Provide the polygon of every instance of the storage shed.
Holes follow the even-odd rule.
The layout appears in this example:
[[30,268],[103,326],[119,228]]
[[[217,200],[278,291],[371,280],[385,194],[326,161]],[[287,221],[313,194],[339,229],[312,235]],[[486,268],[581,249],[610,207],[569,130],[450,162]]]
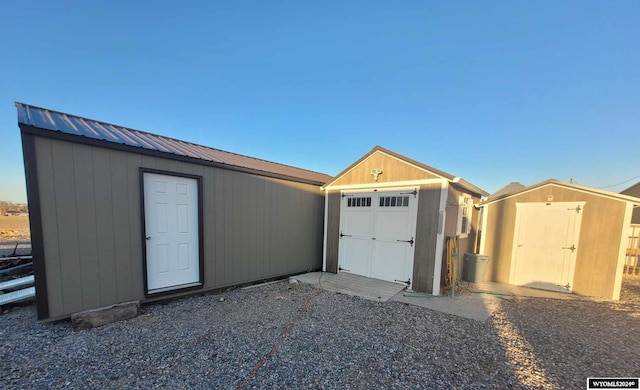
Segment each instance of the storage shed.
[[482,237],[480,244],[480,253],[491,257],[484,280],[513,284],[615,300],[619,300],[627,242],[626,232],[631,220],[633,206],[640,203],[640,199],[610,192],[553,180],[548,180],[500,197],[490,198],[481,205],[483,210]]
[[478,211],[472,206],[488,193],[464,180],[376,145],[371,151],[340,173],[325,185],[326,217],[323,270],[334,273],[348,272],[372,278],[403,283],[415,291],[431,293],[436,295],[440,293],[440,279],[445,238],[459,235],[461,251],[474,252],[476,243]]
[[42,108],[16,102],[22,139],[31,227],[38,319],[65,318],[76,312],[134,300],[142,302],[194,293],[320,269],[322,249],[324,202],[320,186],[331,178],[327,175],[245,156]]

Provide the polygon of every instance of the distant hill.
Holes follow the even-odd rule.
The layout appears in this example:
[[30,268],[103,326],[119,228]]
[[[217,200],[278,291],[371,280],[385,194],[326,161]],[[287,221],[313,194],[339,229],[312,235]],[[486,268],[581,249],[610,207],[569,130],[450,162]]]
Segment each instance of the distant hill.
[[23,203],[16,203],[8,201],[0,201],[0,215],[11,214],[21,214],[28,213],[28,205]]

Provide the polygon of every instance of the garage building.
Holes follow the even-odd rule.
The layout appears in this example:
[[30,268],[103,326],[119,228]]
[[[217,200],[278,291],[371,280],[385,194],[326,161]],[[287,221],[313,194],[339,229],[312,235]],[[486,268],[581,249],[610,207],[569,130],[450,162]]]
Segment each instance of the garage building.
[[348,272],[373,278],[406,284],[411,290],[436,294],[440,294],[443,250],[446,237],[460,236],[460,247],[463,252],[475,252],[478,212],[473,206],[487,193],[467,181],[381,147],[377,146],[325,185],[326,217],[323,270],[334,273]]

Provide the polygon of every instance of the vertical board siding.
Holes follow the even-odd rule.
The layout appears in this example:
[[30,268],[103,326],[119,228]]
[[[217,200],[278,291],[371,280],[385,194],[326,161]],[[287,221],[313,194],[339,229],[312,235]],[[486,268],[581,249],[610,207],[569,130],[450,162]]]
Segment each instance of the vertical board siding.
[[[133,297],[133,289],[131,277],[131,269],[130,246],[132,239],[132,233],[129,229],[129,209],[126,153],[118,151],[109,151],[111,175],[110,186],[112,194],[112,199],[111,212],[113,216],[114,226],[114,241],[116,284],[116,298],[118,302],[130,301]],[[141,238],[133,238],[137,241]]]
[[[413,180],[432,179],[439,179],[439,177],[422,169],[409,164],[407,162],[400,160],[385,153],[379,151],[374,153],[361,162],[346,173],[336,181],[331,183],[331,186],[348,185],[369,183],[373,186],[377,183],[389,183]],[[378,176],[378,180],[374,182],[374,179],[370,172],[373,168],[382,169],[382,174]]]
[[115,230],[114,217],[112,211],[111,170],[110,155],[109,150],[96,148],[93,148],[93,176],[88,179],[94,187],[97,227],[97,260],[99,268],[100,280],[101,304],[106,305],[117,303],[117,282],[115,260],[115,245],[114,228]]
[[328,197],[327,230],[326,270],[327,272],[338,273],[338,252],[340,228],[340,207],[341,199],[339,191],[329,191]]
[[65,311],[80,311],[84,307],[83,298],[82,279],[78,235],[75,183],[73,155],[73,145],[69,143],[51,142],[52,158],[54,173],[54,188],[56,200],[55,209],[57,213],[58,231],[58,237],[60,249],[60,267],[62,279],[63,305]]
[[52,155],[51,140],[34,137],[34,144],[37,156],[36,160],[38,175],[38,183],[40,194],[39,198],[41,211],[41,223],[43,234],[43,247],[45,255],[45,259],[35,259],[39,261],[47,260],[45,269],[47,281],[47,300],[49,307],[49,315],[54,316],[58,313],[64,313],[62,284],[63,284],[60,260],[60,253],[58,233],[58,218],[56,206],[55,186],[53,160]]
[[[78,239],[81,277],[84,305],[91,306],[101,306],[100,285],[97,245],[97,227],[94,185],[86,185],[80,180],[75,180],[75,187],[77,215]],[[92,149],[73,145],[74,177],[91,177],[93,170]]]
[[413,289],[420,292],[431,292],[433,289],[434,277],[439,284],[440,275],[433,275],[435,264],[435,256],[437,241],[441,187],[440,183],[432,185],[422,185],[419,192],[416,231],[413,278]]
[[[201,176],[203,189],[204,290],[221,288],[320,268],[322,263],[324,197],[318,186],[292,182],[168,159],[34,136],[38,178],[46,269],[49,318],[64,317],[76,312],[130,300],[145,300],[141,197],[140,167]],[[181,291],[177,296],[189,294]]]

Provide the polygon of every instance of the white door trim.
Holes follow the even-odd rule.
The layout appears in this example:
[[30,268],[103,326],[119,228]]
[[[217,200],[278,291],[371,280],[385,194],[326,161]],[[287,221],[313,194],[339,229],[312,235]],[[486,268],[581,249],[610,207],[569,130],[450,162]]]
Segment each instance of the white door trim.
[[[142,235],[144,278],[144,292],[146,296],[179,290],[201,288],[204,282],[203,241],[202,177],[198,176],[145,168],[140,168],[140,174],[142,209]],[[158,252],[154,258],[148,244],[155,238],[160,239],[161,247],[167,248],[164,253],[169,256],[159,257],[173,260],[158,263]],[[160,221],[154,215],[154,206],[163,206],[167,210],[174,210],[175,212],[165,213],[164,222],[157,226],[154,221]],[[151,189],[159,185],[163,187],[157,193],[161,198],[154,197]],[[165,225],[164,229],[156,232],[150,231],[150,227]],[[159,266],[166,269],[155,275],[153,270]],[[161,203],[150,203],[155,199]],[[175,276],[169,276],[168,272]],[[164,178],[168,181],[159,180]]]
[[326,273],[327,253],[327,243],[328,221],[328,217],[329,193],[328,189],[324,189],[324,195],[325,199],[324,200],[324,221],[323,254],[323,258],[322,271]]
[[441,184],[439,208],[438,226],[435,255],[434,270],[432,277],[432,295],[440,295],[440,276],[442,269],[442,256],[444,245],[445,236],[444,232],[444,228],[446,220],[446,207],[449,183],[444,180]]

